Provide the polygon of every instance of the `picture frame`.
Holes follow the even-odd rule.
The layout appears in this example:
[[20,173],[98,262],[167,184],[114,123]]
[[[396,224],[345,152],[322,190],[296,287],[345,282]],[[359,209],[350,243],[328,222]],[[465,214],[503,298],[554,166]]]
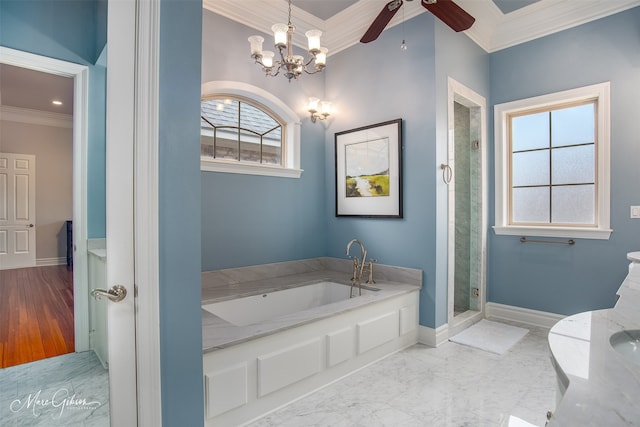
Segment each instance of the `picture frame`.
[[336,217],[403,218],[402,183],[402,118],[388,121],[346,131],[335,133],[335,179]]

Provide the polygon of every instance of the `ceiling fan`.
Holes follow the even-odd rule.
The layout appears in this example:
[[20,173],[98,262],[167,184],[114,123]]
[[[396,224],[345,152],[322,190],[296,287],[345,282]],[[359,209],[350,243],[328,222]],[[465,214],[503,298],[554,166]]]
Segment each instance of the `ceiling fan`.
[[[420,0],[422,5],[439,19],[455,31],[458,32],[469,29],[476,19],[451,0]],[[361,39],[360,42],[364,43],[368,43],[377,39],[387,25],[403,4],[403,0],[393,0],[385,5]]]

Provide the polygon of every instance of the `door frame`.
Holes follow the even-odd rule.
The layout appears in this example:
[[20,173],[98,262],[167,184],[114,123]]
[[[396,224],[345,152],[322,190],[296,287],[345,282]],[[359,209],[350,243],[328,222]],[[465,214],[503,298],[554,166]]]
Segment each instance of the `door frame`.
[[74,290],[74,324],[75,352],[89,351],[89,328],[87,246],[87,165],[88,125],[88,66],[81,65],[0,46],[0,62],[11,65],[74,79],[73,138],[73,226],[74,268],[73,272]]
[[[448,120],[447,163],[452,169],[452,178],[448,186],[448,216],[447,267],[447,287],[448,291],[447,306],[448,332],[452,336],[482,319],[484,316],[486,300],[486,265],[488,210],[488,191],[487,138],[486,99],[449,76],[448,81]],[[454,317],[455,271],[455,131],[454,102],[459,102],[468,107],[480,109],[480,119],[479,146],[481,161],[480,182],[481,194],[480,232],[479,277],[479,310],[470,312]]]
[[[133,177],[133,219],[135,320],[136,365],[135,370],[138,392],[136,396],[137,416],[137,425],[143,427],[153,427],[162,425],[161,395],[160,331],[159,298],[159,237],[158,200],[159,176],[158,172],[159,112],[160,1],[130,0],[109,0],[108,26],[118,30],[113,32],[120,47],[108,60],[107,73],[114,62],[120,67],[124,67],[129,71],[120,73],[118,82],[133,88],[132,106],[133,116],[133,171],[129,171]],[[107,87],[107,94],[111,90],[117,92],[121,87]],[[115,167],[117,173],[122,170],[123,164],[118,163]],[[106,175],[118,178],[118,173],[112,174]],[[114,41],[108,36],[108,44]],[[108,288],[115,284],[107,283]]]

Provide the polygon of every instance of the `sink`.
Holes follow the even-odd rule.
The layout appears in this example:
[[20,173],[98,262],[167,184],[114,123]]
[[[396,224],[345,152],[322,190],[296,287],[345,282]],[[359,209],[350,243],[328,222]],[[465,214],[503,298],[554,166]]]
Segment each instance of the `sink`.
[[640,330],[624,330],[613,334],[610,338],[610,343],[614,350],[616,351],[627,360],[633,363],[640,365]]

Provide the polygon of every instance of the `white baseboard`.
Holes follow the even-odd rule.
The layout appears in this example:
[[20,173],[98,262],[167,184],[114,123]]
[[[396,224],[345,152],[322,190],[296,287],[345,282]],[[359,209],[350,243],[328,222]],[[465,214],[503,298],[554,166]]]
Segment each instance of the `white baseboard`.
[[496,303],[488,302],[485,307],[485,316],[490,319],[514,321],[528,325],[546,328],[552,327],[566,316],[554,313],[546,312]]
[[432,347],[436,347],[447,341],[449,336],[448,325],[449,324],[445,324],[435,329],[420,325],[418,333],[418,342],[425,345]]
[[[546,328],[550,329],[559,321],[566,317],[565,315],[529,309],[520,307],[488,302],[485,306],[485,317],[494,320],[503,320],[517,322],[526,325]],[[418,343],[432,347],[437,347],[448,340],[451,329],[448,324],[444,324],[435,329],[420,325],[418,333]]]
[[66,257],[63,257],[59,258],[46,258],[36,259],[36,266],[51,266],[62,265],[66,265],[67,261],[66,262]]

